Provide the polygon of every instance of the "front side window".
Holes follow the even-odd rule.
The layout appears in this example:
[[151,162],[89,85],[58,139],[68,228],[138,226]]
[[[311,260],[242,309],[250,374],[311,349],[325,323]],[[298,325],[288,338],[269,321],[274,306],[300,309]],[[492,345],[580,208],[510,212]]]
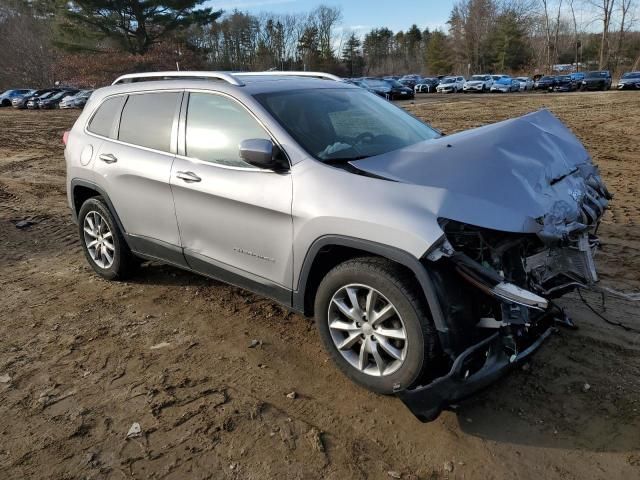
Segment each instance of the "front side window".
[[440,136],[436,131],[389,102],[365,91],[347,88],[310,89],[264,93],[254,96],[262,105],[307,152],[317,159],[328,162],[353,160],[382,154]]
[[154,93],[135,94],[129,95],[123,109],[120,124],[118,139],[124,142],[170,153],[171,137],[172,129],[178,100],[182,94],[177,92],[152,92]]
[[126,97],[124,96],[117,96],[105,100],[99,107],[91,119],[87,128],[92,133],[106,137],[114,138],[111,134],[115,119],[119,115]]
[[186,121],[186,156],[209,162],[229,166],[254,168],[241,159],[239,153],[239,145],[243,140],[252,139],[271,139],[264,129],[247,111],[244,107],[237,102],[221,95],[202,93],[190,93],[187,110]]

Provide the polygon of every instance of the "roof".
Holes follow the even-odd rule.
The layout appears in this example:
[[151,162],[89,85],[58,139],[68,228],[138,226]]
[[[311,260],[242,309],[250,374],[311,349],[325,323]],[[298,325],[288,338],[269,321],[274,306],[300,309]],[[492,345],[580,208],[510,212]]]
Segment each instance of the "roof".
[[120,93],[129,91],[152,90],[159,89],[196,88],[217,90],[229,92],[233,90],[251,95],[259,93],[312,88],[357,88],[336,76],[321,72],[297,72],[293,71],[285,72],[276,71],[262,72],[232,72],[194,71],[166,71],[129,74],[117,78],[110,87],[100,90],[106,90],[106,94]]

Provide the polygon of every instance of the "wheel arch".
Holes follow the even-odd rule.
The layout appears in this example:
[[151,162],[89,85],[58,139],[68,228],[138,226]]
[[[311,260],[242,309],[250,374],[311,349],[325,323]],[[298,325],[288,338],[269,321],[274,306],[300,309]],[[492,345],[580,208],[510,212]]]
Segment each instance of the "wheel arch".
[[71,190],[72,208],[73,221],[77,223],[80,209],[87,199],[99,196],[102,197],[109,211],[115,220],[126,241],[128,242],[126,232],[116,211],[107,193],[100,187],[94,183],[81,179],[73,179],[70,186]]
[[375,256],[387,259],[405,268],[414,276],[422,291],[429,308],[443,348],[447,348],[449,344],[449,329],[444,318],[432,279],[420,259],[401,249],[371,241],[352,237],[336,235],[327,235],[315,240],[308,250],[302,265],[296,288],[293,292],[292,299],[292,305],[295,310],[302,312],[307,316],[313,316],[313,305],[317,289],[323,277],[335,266],[351,258],[362,256]]

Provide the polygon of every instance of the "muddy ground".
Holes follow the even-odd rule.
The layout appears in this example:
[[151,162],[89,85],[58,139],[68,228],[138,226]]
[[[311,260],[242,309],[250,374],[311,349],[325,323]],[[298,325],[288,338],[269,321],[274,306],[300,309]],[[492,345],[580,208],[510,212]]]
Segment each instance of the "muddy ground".
[[[280,478],[387,479],[392,477],[431,479],[625,479],[640,478],[640,345],[638,333],[604,323],[575,296],[564,301],[581,330],[559,330],[526,367],[430,424],[420,424],[397,399],[373,395],[344,379],[324,353],[312,322],[245,291],[161,265],[147,265],[128,283],[109,283],[95,276],[84,259],[66,203],[61,137],[78,115],[72,111],[18,111],[0,108],[0,479],[52,478],[227,478],[250,479]],[[587,94],[475,96],[423,96],[405,107],[447,133],[504,119],[547,106],[570,126],[587,145],[616,197],[601,229],[605,249],[597,256],[603,285],[626,291],[640,291],[640,95],[630,91]],[[640,329],[639,304],[607,296],[604,313],[607,319]],[[140,425],[142,435],[127,440],[127,433],[135,421]],[[603,311],[599,295],[585,296],[599,313]],[[19,230],[14,223],[27,219],[35,224]],[[253,339],[263,344],[249,349]]]

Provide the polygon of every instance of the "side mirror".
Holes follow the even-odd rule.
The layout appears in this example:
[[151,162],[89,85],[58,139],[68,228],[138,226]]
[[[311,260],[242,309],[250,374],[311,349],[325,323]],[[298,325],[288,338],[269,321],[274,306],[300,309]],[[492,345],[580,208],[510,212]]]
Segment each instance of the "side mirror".
[[239,146],[239,152],[241,159],[250,164],[259,168],[268,169],[281,170],[283,166],[282,162],[278,158],[280,153],[278,147],[273,144],[270,139],[247,139],[242,141]]

